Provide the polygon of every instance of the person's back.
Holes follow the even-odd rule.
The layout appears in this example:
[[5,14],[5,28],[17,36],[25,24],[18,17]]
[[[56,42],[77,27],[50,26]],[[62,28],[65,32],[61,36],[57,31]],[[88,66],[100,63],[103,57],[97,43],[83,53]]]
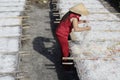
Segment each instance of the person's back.
[[64,15],[59,24],[57,27],[56,32],[57,35],[61,35],[68,36],[71,31],[73,27],[71,20],[71,18],[77,18],[79,22],[79,19],[80,15],[69,11],[69,12]]

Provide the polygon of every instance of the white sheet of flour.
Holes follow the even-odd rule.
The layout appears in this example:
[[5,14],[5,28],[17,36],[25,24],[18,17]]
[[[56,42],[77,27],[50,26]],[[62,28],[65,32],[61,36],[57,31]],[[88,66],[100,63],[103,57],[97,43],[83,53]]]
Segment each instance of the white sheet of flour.
[[[15,76],[13,76],[10,74],[5,75],[7,74],[5,73],[11,73],[16,72],[18,63],[18,56],[19,58],[18,54],[20,46],[21,29],[22,19],[18,16],[20,16],[22,11],[24,11],[24,8],[26,0],[0,0],[0,80],[15,80]],[[3,54],[6,53],[8,54]]]
[[[90,15],[86,16],[81,16],[80,19],[83,20],[89,20],[89,21],[88,25],[91,26],[91,30],[89,31],[77,32],[73,32],[76,38],[76,42],[72,43],[70,43],[71,57],[72,55],[75,59],[74,60],[78,75],[80,80],[120,80],[120,57],[120,35],[120,18],[110,12],[105,8],[99,0],[60,0],[57,6],[60,11],[61,17],[74,5],[82,2],[85,5],[89,12],[90,12]],[[85,27],[83,26],[87,24],[79,24],[79,27]],[[95,60],[88,60],[90,59],[97,59]],[[91,13],[95,13],[93,14],[91,14]],[[84,60],[81,60],[82,59]]]
[[17,60],[15,55],[0,55],[0,64],[3,64],[1,65],[0,66],[0,70],[1,74],[3,71],[4,73],[7,72],[11,72],[15,71],[17,63],[16,62]]
[[21,25],[21,18],[1,18],[0,21],[0,26],[8,26]]
[[0,79],[1,80],[14,80],[16,79],[12,76],[5,76],[0,75],[1,76]]

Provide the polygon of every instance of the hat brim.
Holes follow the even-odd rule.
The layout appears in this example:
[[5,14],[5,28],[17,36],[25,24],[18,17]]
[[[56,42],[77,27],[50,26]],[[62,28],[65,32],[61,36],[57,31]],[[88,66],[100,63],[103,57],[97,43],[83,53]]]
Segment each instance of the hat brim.
[[81,3],[79,4],[78,4],[70,8],[69,11],[82,15],[86,15],[84,16],[89,15],[89,11],[87,9],[84,5],[85,4]]

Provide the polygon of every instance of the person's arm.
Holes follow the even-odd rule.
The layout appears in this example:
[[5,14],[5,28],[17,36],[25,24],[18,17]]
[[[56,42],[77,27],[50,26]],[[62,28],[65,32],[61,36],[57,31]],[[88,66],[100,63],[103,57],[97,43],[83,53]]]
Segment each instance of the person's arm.
[[84,27],[78,27],[78,25],[79,23],[77,18],[72,18],[71,20],[73,27],[73,28],[75,32],[86,31],[91,29],[92,28],[88,26]]

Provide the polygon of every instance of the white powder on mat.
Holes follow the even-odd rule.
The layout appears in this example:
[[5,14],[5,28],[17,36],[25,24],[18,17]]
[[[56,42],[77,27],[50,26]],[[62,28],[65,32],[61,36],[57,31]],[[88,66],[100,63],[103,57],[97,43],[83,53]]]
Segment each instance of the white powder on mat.
[[0,72],[2,73],[3,71],[3,73],[7,72],[11,72],[15,71],[16,64],[16,60],[17,60],[15,55],[0,55]]
[[79,61],[79,62],[80,63],[75,66],[79,66],[79,70],[78,70],[80,74],[80,76],[78,76],[82,79],[80,80],[119,80],[120,78],[120,71],[119,73],[120,69],[120,60],[119,62],[120,59],[116,61],[113,61],[109,60],[111,61],[107,60],[109,61],[104,61],[99,59],[99,60],[92,61],[88,60],[83,61]]
[[24,8],[24,2],[19,2],[19,1],[15,3],[14,4],[11,0],[11,2],[7,3],[4,2],[3,4],[1,1],[0,5],[1,7],[6,6],[6,7],[9,6],[7,7],[16,6],[23,6]]
[[2,12],[4,13],[0,13],[0,16],[1,18],[6,17],[16,17],[20,15],[20,13],[18,12]]
[[25,2],[27,0],[0,0],[0,2],[11,2],[16,1],[17,2],[21,1]]
[[[91,30],[90,31],[76,32],[72,33],[74,34],[76,38],[76,42],[71,44],[70,45],[71,52],[71,56],[75,57],[75,60],[74,60],[78,75],[80,80],[120,80],[120,57],[120,35],[120,22],[118,22],[120,19],[116,16],[108,11],[102,4],[99,0],[63,0],[59,0],[58,7],[60,10],[61,17],[68,11],[70,7],[74,5],[82,2],[88,9],[90,13],[94,13],[87,16],[81,16],[80,19],[83,20],[89,20],[89,21],[88,25],[91,26]],[[87,24],[80,24],[79,27],[85,27],[83,26]],[[90,59],[98,59],[96,60],[88,60]],[[101,12],[102,14],[99,13]],[[84,60],[81,60],[82,59]]]
[[7,26],[11,25],[9,26],[14,25],[21,25],[21,19],[19,18],[1,18],[0,21],[0,26],[6,26],[9,25]]
[[0,7],[0,12],[3,11],[3,12],[8,11],[23,11],[24,9],[24,7],[8,7],[10,8],[6,7]]
[[12,76],[4,76],[0,75],[0,80],[14,80],[16,79]]
[[[0,80],[15,80],[15,77],[13,76],[10,75],[12,74],[4,75],[5,72],[6,73],[11,73],[19,70],[17,70],[18,61],[17,57],[18,58],[17,52],[19,51],[20,43],[21,28],[20,28],[22,24],[21,23],[22,19],[19,16],[21,15],[21,11],[24,11],[24,8],[26,0],[0,0],[0,72],[1,74],[3,73],[3,75],[1,75],[0,76]],[[11,53],[13,52],[14,54],[16,51],[16,55],[12,55]],[[8,53],[8,55],[6,54],[1,54],[4,53]]]
[[[0,38],[0,45],[3,45],[1,46],[0,47],[0,52],[14,52],[19,51],[19,38]],[[11,46],[12,46],[12,47],[11,48]]]
[[18,26],[14,26],[16,27],[0,27],[0,37],[11,36],[20,36],[20,27]]

